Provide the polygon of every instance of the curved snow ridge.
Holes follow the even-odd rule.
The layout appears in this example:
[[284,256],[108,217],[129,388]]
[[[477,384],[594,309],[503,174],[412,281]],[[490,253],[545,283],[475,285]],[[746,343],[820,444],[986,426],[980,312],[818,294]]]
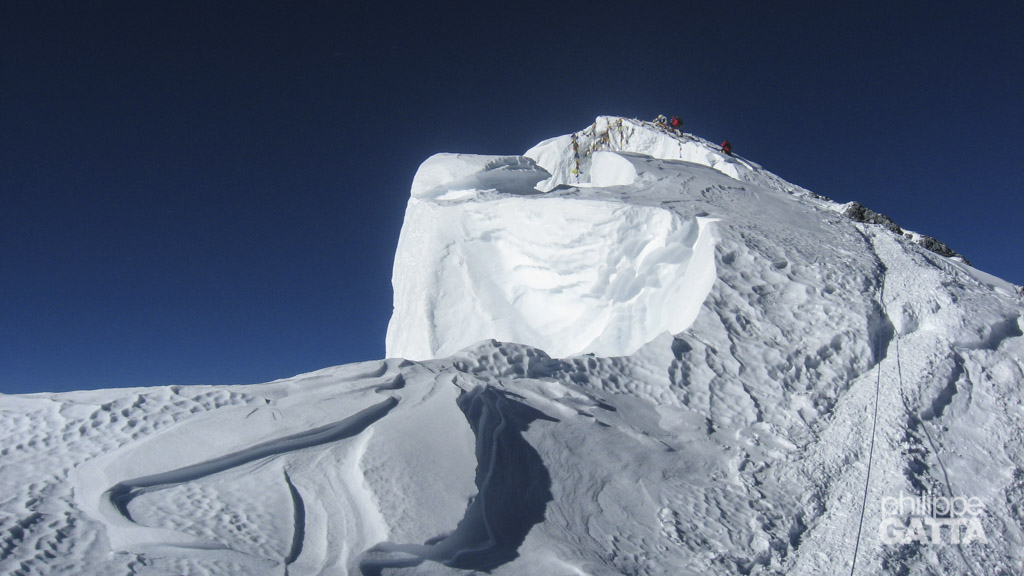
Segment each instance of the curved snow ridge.
[[[223,545],[171,530],[141,526],[134,521],[129,509],[131,501],[148,492],[160,490],[222,472],[273,456],[333,442],[358,435],[393,409],[400,401],[393,396],[362,410],[338,422],[251,446],[210,459],[178,468],[118,482],[102,493],[103,500],[96,509],[96,516],[107,525],[111,545],[116,549],[139,548],[147,545],[172,546],[200,549],[226,549]],[[289,489],[294,488],[288,479]]]
[[111,502],[125,518],[132,520],[128,507],[130,501],[147,491],[195,480],[271,456],[332,442],[360,434],[373,423],[382,418],[399,403],[396,397],[389,397],[382,402],[364,409],[343,420],[314,429],[255,445],[208,460],[185,466],[180,468],[120,482],[105,492]]
[[[171,523],[151,526],[134,518],[134,500],[221,474],[254,469],[279,456],[287,456],[313,447],[326,446],[351,437],[363,435],[368,428],[388,414],[401,400],[392,393],[406,384],[403,374],[388,374],[387,362],[379,364],[385,369],[363,375],[370,378],[366,385],[347,394],[309,383],[304,394],[261,406],[231,406],[189,419],[190,426],[179,425],[86,462],[76,468],[71,476],[77,505],[89,516],[104,525],[112,550],[129,551],[150,548],[220,551],[235,561],[265,563],[278,561],[273,558],[258,558],[240,549],[236,550],[224,543],[173,528]],[[349,415],[338,420],[338,408]]]
[[741,179],[759,166],[734,156],[726,154],[713,144],[690,134],[677,132],[650,122],[613,116],[599,116],[591,126],[578,132],[545,140],[527,151],[525,155],[549,173],[551,177],[537,183],[537,189],[546,192],[563,185],[578,186],[605,186],[613,184],[599,183],[603,178],[601,151],[626,152],[649,156],[656,159],[682,161],[703,165],[735,179]]
[[531,345],[557,358],[586,353],[611,356],[628,355],[664,332],[678,333],[692,325],[716,277],[711,218],[686,218],[661,207],[555,195],[503,196],[493,200],[442,204],[411,198],[397,249],[394,276],[395,306],[386,337],[387,356],[418,360],[445,357],[481,340],[492,339]]

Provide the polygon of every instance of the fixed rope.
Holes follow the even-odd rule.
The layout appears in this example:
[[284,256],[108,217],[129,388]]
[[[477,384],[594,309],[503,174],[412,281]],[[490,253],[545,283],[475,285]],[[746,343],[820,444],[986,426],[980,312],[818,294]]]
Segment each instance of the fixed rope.
[[[872,424],[866,480],[862,502],[861,511],[850,574],[854,575],[866,510],[866,505],[869,491],[871,472],[878,416],[878,409],[880,393],[881,367],[882,361],[881,348],[882,333],[879,329],[876,339],[876,355],[878,359]],[[879,301],[883,314],[885,310],[884,303],[884,294],[885,282],[883,277],[880,289]]]
[[[920,413],[914,412],[910,407],[907,399],[903,392],[902,370],[900,352],[899,341],[900,333],[896,330],[896,348],[897,370],[899,380],[901,396],[905,410],[908,414],[912,413],[920,424],[922,429],[942,472],[947,495],[951,499],[954,497],[951,483],[947,469],[941,457],[937,445],[929,432],[927,422],[922,418]],[[978,576],[973,566],[968,560],[963,550],[963,544],[958,540],[956,543],[958,553],[964,564],[973,575]]]
[[[872,421],[872,429],[869,449],[868,468],[865,483],[864,495],[862,501],[861,511],[850,574],[854,576],[861,538],[864,519],[866,514],[866,505],[869,492],[873,454],[877,425],[878,408],[880,395],[881,367],[881,346],[882,334],[879,330],[876,340],[876,355],[879,359],[876,379],[875,396]],[[942,472],[948,496],[953,498],[953,492],[947,469],[940,456],[937,446],[928,429],[928,425],[918,412],[912,410],[905,395],[902,374],[902,363],[900,353],[900,341],[902,334],[893,326],[895,341],[896,359],[900,396],[907,414],[913,414],[921,425],[929,444]],[[962,543],[957,542],[957,550],[961,559],[972,575],[978,576],[973,566],[967,559],[964,553]],[[885,291],[885,277],[883,273],[879,296],[879,302],[882,314],[888,318],[884,295]],[[874,247],[874,242],[864,234],[866,240]]]

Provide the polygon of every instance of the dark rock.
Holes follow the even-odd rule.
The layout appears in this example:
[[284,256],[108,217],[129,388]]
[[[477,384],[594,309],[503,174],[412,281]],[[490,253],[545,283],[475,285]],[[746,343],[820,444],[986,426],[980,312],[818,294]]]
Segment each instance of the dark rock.
[[931,237],[922,234],[918,242],[918,244],[927,249],[942,256],[962,259],[964,263],[970,265],[970,262],[961,254],[953,250],[946,244]]
[[903,230],[890,218],[883,214],[876,212],[865,207],[856,202],[852,202],[843,214],[853,220],[859,222],[882,225],[887,229],[897,234],[903,234]]
[[[892,219],[885,215],[869,209],[853,201],[843,214],[854,221],[881,225],[896,234],[911,238],[911,234],[904,232]],[[951,249],[948,245],[929,236],[921,235],[917,243],[927,249],[942,256],[961,259],[966,264],[970,265],[969,261],[961,254]]]

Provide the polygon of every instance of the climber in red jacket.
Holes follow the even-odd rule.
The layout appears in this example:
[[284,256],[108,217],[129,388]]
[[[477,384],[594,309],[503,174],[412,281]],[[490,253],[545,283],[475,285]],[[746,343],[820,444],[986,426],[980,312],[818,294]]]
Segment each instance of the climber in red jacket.
[[731,143],[727,140],[725,140],[721,145],[721,150],[728,155],[732,155],[732,147]]
[[677,116],[673,116],[669,123],[669,127],[677,132],[681,133],[683,126],[683,122],[681,118]]

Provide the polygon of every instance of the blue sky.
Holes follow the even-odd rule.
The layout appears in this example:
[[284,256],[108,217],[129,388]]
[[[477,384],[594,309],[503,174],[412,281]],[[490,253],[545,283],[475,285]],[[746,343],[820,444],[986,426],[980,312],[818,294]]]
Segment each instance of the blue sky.
[[521,153],[542,139],[580,129],[601,113],[643,118],[679,114],[690,132],[713,140],[730,139],[737,152],[793,182],[840,201],[858,200],[910,229],[937,237],[969,257],[978,268],[1024,284],[1024,188],[1024,44],[1022,3],[760,2],[604,4],[500,3],[377,3],[371,7],[339,2],[16,2],[0,3],[0,393],[124,386],[257,383],[342,363],[380,358],[391,307],[391,265],[411,180],[419,163],[434,152]]

